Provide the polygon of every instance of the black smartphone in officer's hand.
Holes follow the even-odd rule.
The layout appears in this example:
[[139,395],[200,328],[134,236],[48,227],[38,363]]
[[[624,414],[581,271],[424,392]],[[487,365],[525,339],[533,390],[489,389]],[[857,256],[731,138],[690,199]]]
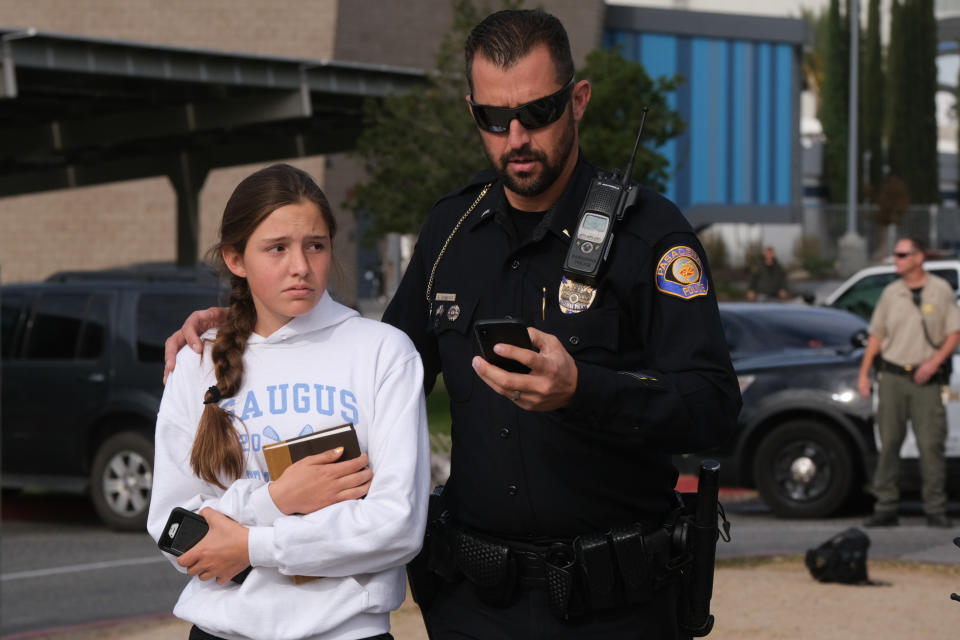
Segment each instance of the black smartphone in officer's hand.
[[508,371],[525,374],[530,372],[530,368],[515,360],[506,358],[495,353],[493,349],[494,345],[500,343],[508,344],[522,348],[535,351],[524,323],[518,320],[510,318],[496,319],[478,320],[474,325],[474,336],[481,356],[489,363]]
[[[180,556],[191,548],[205,536],[209,529],[209,525],[203,517],[191,511],[176,506],[172,511],[158,541],[158,546],[161,550],[176,556]],[[238,584],[242,583],[253,567],[248,567],[231,579]]]

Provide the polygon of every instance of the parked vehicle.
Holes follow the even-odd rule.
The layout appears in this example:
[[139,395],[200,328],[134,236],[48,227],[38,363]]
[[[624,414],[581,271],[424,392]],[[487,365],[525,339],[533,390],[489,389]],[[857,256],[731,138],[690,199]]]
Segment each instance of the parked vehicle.
[[[823,301],[826,306],[851,312],[865,318],[868,322],[884,288],[898,277],[893,264],[885,264],[863,268],[844,282]],[[923,263],[926,270],[945,279],[957,294],[960,305],[960,260],[928,260]]]
[[144,529],[152,484],[154,426],[162,392],[163,342],[192,310],[219,304],[220,288],[211,271],[154,267],[143,269],[61,273],[41,283],[12,284],[0,288],[2,364],[2,484],[4,489],[32,487],[90,492],[96,512],[108,526],[121,530]]
[[739,485],[754,487],[774,514],[789,517],[823,517],[850,499],[872,468],[876,450],[873,444],[871,402],[858,396],[856,383],[866,326],[862,319],[847,312],[810,306],[785,304],[730,303],[721,305],[721,316],[744,401],[734,440],[726,445],[721,454],[729,459],[727,478]]
[[[849,312],[823,307],[770,303],[722,303],[720,313],[743,397],[743,406],[733,438],[714,451],[677,460],[682,470],[690,470],[693,462],[707,455],[721,460],[724,484],[755,488],[773,513],[781,517],[816,518],[828,516],[852,501],[862,500],[876,463],[877,441],[873,420],[874,400],[862,398],[857,391],[857,379],[867,332],[867,321]],[[960,360],[955,356],[953,377],[948,396],[948,486],[960,487],[960,378]],[[911,432],[902,449],[901,484],[906,492],[920,487],[917,448]]]

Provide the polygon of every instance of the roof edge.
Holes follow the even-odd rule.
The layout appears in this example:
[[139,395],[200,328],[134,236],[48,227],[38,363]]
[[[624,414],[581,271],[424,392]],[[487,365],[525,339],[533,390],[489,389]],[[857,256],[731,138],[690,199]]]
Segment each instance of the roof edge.
[[804,46],[813,44],[813,33],[804,19],[740,14],[643,7],[639,6],[608,4],[604,24],[605,29],[627,29],[642,32],[664,33],[681,36],[693,36],[775,42]]

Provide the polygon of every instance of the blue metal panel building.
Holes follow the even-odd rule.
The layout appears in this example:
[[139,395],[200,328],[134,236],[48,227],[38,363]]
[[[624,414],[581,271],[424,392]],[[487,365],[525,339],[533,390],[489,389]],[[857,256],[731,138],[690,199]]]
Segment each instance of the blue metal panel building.
[[678,110],[688,125],[684,134],[659,149],[671,162],[672,174],[665,194],[677,203],[693,222],[787,222],[797,220],[800,202],[799,98],[801,49],[807,38],[807,29],[803,20],[608,5],[603,40],[604,47],[618,47],[626,58],[642,62],[652,77],[680,74],[686,81],[670,98],[670,106]]

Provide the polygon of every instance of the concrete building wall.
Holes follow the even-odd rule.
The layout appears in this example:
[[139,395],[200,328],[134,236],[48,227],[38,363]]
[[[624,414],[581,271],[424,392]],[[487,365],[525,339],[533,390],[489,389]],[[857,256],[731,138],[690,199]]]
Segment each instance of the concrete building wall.
[[131,181],[109,185],[54,191],[40,194],[0,198],[0,277],[3,283],[37,280],[61,270],[105,268],[139,262],[172,260],[176,253],[175,222],[176,201],[174,192],[167,179],[163,177]]
[[[452,23],[451,0],[174,0],[0,0],[0,25],[101,38],[183,47],[299,58],[332,59],[433,69],[439,44]],[[116,184],[0,199],[0,279],[5,283],[41,279],[58,270],[103,268],[147,261],[170,261],[176,259],[176,204],[174,190],[165,176]],[[327,193],[341,226],[335,247],[344,277],[333,285],[345,302],[353,303],[358,235],[354,218],[341,206],[349,191],[364,175],[359,162],[348,154],[289,160],[313,174]],[[602,0],[548,0],[542,5],[565,22],[576,61],[581,64],[587,52],[600,45],[605,5]],[[199,258],[214,243],[222,208],[237,182],[259,166],[244,166],[210,172],[200,194]]]
[[0,25],[44,30],[100,38],[135,41],[145,43],[301,58],[331,58],[333,53],[339,0],[119,0],[0,0]]
[[[434,65],[438,46],[452,23],[451,0],[410,0],[403,2],[392,0],[365,0],[361,2],[342,2],[337,15],[337,35],[335,47],[335,58],[374,63],[430,68]],[[531,7],[540,6],[559,18],[567,29],[575,62],[580,65],[589,51],[599,46],[602,33],[605,4],[602,0],[546,0],[538,3],[528,3]]]

